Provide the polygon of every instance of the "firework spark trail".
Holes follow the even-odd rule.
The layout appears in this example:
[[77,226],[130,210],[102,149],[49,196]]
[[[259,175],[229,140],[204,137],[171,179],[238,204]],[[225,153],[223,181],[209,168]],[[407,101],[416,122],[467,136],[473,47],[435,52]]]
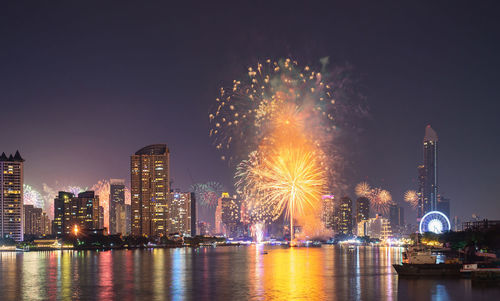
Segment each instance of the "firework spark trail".
[[297,62],[288,59],[277,62],[267,61],[263,64],[258,63],[256,68],[248,68],[248,81],[234,81],[232,89],[221,88],[220,96],[216,99],[218,108],[208,116],[211,123],[210,136],[214,138],[215,147],[223,153],[221,158],[230,162],[239,161],[235,174],[237,191],[244,197],[254,222],[267,222],[268,218],[275,219],[284,214],[293,223],[294,218],[311,215],[306,211],[315,211],[327,186],[327,180],[333,171],[329,168],[331,157],[326,155],[335,127],[333,123],[334,94],[332,86],[323,80],[324,75],[307,67],[300,69]]
[[191,185],[190,190],[195,193],[196,201],[203,206],[212,208],[216,206],[219,197],[224,190],[223,185],[217,182],[212,181],[205,183],[199,183]]
[[[234,80],[231,88],[221,88],[219,97],[216,98],[216,109],[208,115],[212,127],[209,134],[213,138],[216,148],[222,152],[221,159],[239,162],[245,158],[248,153],[256,149],[260,142],[268,135],[268,125],[276,120],[276,113],[286,104],[294,104],[300,109],[308,128],[322,131],[321,135],[315,135],[314,143],[322,143],[330,137],[324,133],[333,131],[335,127],[332,122],[335,102],[334,98],[335,94],[332,86],[324,82],[322,74],[314,71],[309,67],[299,68],[296,61],[288,59],[277,62],[267,60],[263,63],[258,63],[256,67],[249,67],[247,80]],[[231,153],[230,148],[234,148]]]
[[254,223],[250,228],[252,237],[254,237],[256,243],[260,243],[263,241],[264,235],[264,224],[262,223]]
[[31,186],[27,184],[23,184],[23,194],[24,204],[29,205],[33,205],[34,207],[41,208],[45,209],[45,203],[43,197],[40,192],[36,190]]
[[370,200],[370,204],[374,211],[381,214],[385,215],[388,213],[390,204],[393,204],[392,197],[389,191],[378,188],[373,188],[366,182],[362,182],[357,184],[355,188],[355,192],[358,197],[365,197]]
[[418,193],[414,190],[409,190],[405,193],[404,198],[405,202],[408,202],[411,206],[411,207],[415,209],[418,205]]

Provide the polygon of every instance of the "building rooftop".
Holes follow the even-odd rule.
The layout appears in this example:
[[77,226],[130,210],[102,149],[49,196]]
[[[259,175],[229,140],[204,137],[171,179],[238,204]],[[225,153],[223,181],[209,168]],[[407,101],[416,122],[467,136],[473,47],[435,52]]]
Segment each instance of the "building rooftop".
[[16,151],[15,155],[10,154],[8,158],[4,152],[2,152],[2,154],[0,156],[0,161],[18,162],[23,162],[25,161],[21,156],[19,152],[20,151]]
[[427,125],[425,130],[425,134],[424,141],[432,141],[436,142],[438,141],[438,137],[436,132],[434,131],[430,125]]
[[135,155],[164,155],[168,153],[169,153],[169,151],[166,145],[167,144],[154,144],[152,145],[151,145],[144,147],[135,153]]

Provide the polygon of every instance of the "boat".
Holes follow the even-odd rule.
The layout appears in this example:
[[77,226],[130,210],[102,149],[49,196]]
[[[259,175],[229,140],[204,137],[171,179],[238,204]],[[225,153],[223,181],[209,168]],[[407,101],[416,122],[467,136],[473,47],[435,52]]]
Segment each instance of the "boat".
[[460,277],[461,275],[460,271],[463,265],[459,264],[449,264],[443,263],[435,264],[414,264],[404,263],[399,265],[395,263],[393,266],[399,276],[408,277],[430,276],[449,277]]
[[432,255],[431,250],[425,249],[418,246],[409,249],[403,253],[403,264],[394,264],[393,266],[399,276],[417,277],[420,276],[447,276],[460,277],[460,272],[462,265],[458,263],[436,263],[438,256]]

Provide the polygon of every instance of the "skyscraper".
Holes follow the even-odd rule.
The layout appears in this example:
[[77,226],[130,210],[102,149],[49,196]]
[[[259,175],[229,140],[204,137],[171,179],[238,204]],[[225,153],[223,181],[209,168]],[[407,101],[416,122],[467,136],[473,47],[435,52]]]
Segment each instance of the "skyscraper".
[[342,197],[338,206],[337,213],[339,225],[338,226],[338,232],[342,234],[353,234],[353,221],[352,212],[353,214],[352,205],[352,200],[348,197]]
[[196,236],[196,219],[195,194],[190,192],[184,193],[177,191],[175,192],[171,192],[169,198],[169,212],[168,229],[170,233],[180,233],[184,235]]
[[125,204],[125,211],[126,219],[125,223],[126,231],[125,233],[128,235],[132,234],[131,233],[131,205],[129,204]]
[[52,233],[58,237],[62,236],[69,231],[65,228],[65,224],[69,224],[69,222],[71,215],[70,209],[71,205],[71,201],[74,197],[73,193],[61,191],[59,191],[58,196],[54,200],[54,216]]
[[109,233],[112,234],[120,233],[125,234],[125,232],[121,232],[117,230],[117,223],[120,222],[125,223],[125,219],[123,222],[116,220],[121,217],[121,212],[117,212],[116,208],[118,204],[124,206],[125,202],[125,180],[121,179],[110,179],[110,185],[109,208]]
[[167,234],[167,222],[168,214],[167,199],[170,191],[169,182],[169,170],[170,166],[169,157],[169,150],[165,144],[156,144],[144,147],[131,156],[131,227],[132,235],[137,236],[158,236]]
[[368,220],[370,216],[370,200],[366,197],[360,197],[357,199],[356,210],[356,224],[360,224],[359,223],[364,220]]
[[127,219],[126,204],[116,203],[114,212],[115,218],[115,226],[114,231],[116,231],[110,234],[118,234],[126,235],[128,230],[127,229]]
[[404,226],[404,208],[395,204],[391,204],[389,207],[389,220],[392,232],[395,233],[399,233]]
[[49,227],[50,222],[48,217],[46,213],[41,208],[37,208],[32,205],[24,205],[24,235],[32,235],[37,236],[46,235],[50,234],[50,225]]
[[0,232],[1,238],[11,238],[17,241],[22,241],[24,232],[23,215],[23,164],[24,160],[17,150],[15,154],[16,155],[7,157],[4,152],[0,157]]
[[[223,193],[219,201],[217,209],[219,210],[220,214],[220,220],[223,229],[226,235],[230,237],[235,237],[239,236],[242,229],[241,220],[241,202],[235,198],[231,197],[228,193]],[[216,220],[218,219],[216,216]]]
[[421,184],[421,197],[419,206],[421,210],[420,216],[422,216],[429,212],[437,209],[438,185],[437,157],[438,145],[438,137],[435,131],[428,125],[425,130],[425,134],[423,142],[423,167],[419,169],[419,177]]

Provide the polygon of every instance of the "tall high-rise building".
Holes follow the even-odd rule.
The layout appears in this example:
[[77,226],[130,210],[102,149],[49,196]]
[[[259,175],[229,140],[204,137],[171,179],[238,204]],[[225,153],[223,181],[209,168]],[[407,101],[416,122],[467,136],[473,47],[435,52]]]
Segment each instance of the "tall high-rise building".
[[[125,224],[125,220],[119,221],[116,219],[119,218],[121,213],[116,211],[117,205],[123,205],[125,204],[125,179],[110,179],[110,185],[109,208],[109,233],[112,234],[120,233],[125,234],[125,232],[117,231],[117,223]],[[123,210],[125,210],[124,206],[123,206]]]
[[352,205],[352,200],[348,197],[344,197],[342,198],[341,198],[337,208],[338,226],[338,232],[342,234],[353,234],[353,219],[352,212],[353,214]]
[[177,191],[170,193],[169,200],[169,212],[168,229],[170,233],[180,233],[185,235],[196,236],[196,207],[195,194],[190,192],[184,193]]
[[[221,232],[225,234],[230,237],[236,237],[242,235],[241,210],[241,202],[227,193],[223,193],[219,200],[216,212],[219,212],[220,216],[220,222],[222,226]],[[216,215],[216,221],[218,219]]]
[[49,235],[50,233],[50,221],[46,213],[41,208],[37,208],[32,205],[24,205],[24,235],[32,235],[36,236]]
[[104,229],[104,208],[103,206],[99,206],[98,209],[98,228],[100,229]]
[[[114,213],[114,218],[115,220],[114,231],[116,231],[110,234],[119,234],[126,235],[128,231],[127,226],[127,217],[126,204],[122,203],[117,203],[115,204]],[[110,218],[111,220],[111,215]]]
[[330,229],[335,229],[335,206],[334,195],[323,195],[322,198],[322,220],[325,227],[325,228]]
[[425,169],[424,165],[420,165],[417,167],[418,177],[418,189],[417,193],[418,197],[417,212],[417,218],[418,220],[424,216],[423,211],[424,213],[423,206],[423,194],[425,183]]
[[169,150],[165,144],[157,144],[144,147],[131,156],[131,224],[132,235],[137,236],[157,236],[166,235],[168,230],[167,228],[168,210],[167,199],[170,191],[169,174],[170,163],[169,160]]
[[126,234],[129,235],[131,234],[131,205],[129,204],[125,204],[126,215],[126,219],[125,223],[126,227]]
[[72,193],[60,191],[54,202],[54,214],[53,233],[58,237],[70,235],[75,227],[75,225],[79,229],[97,229],[100,225],[100,211],[99,198],[93,191],[80,192],[76,198]]
[[357,199],[356,206],[356,224],[358,224],[362,221],[364,220],[368,220],[370,216],[370,202],[369,198],[365,197],[360,197]]
[[65,224],[67,224],[69,229],[69,221],[71,217],[71,212],[70,210],[71,206],[71,202],[74,196],[73,193],[67,192],[59,191],[58,196],[54,200],[54,216],[52,233],[58,237],[62,236],[69,231],[65,228]]
[[395,204],[391,204],[389,207],[389,220],[392,232],[395,233],[399,233],[404,226],[404,208]]
[[435,131],[428,125],[425,130],[425,134],[423,142],[423,163],[422,167],[419,167],[419,181],[421,185],[421,196],[419,206],[421,212],[418,216],[422,216],[429,212],[437,209],[438,187],[438,174],[437,163],[438,141],[438,137]]
[[11,238],[17,241],[22,241],[24,232],[23,213],[23,164],[24,160],[18,151],[14,154],[16,155],[7,157],[4,152],[0,157],[0,234],[2,238]]

